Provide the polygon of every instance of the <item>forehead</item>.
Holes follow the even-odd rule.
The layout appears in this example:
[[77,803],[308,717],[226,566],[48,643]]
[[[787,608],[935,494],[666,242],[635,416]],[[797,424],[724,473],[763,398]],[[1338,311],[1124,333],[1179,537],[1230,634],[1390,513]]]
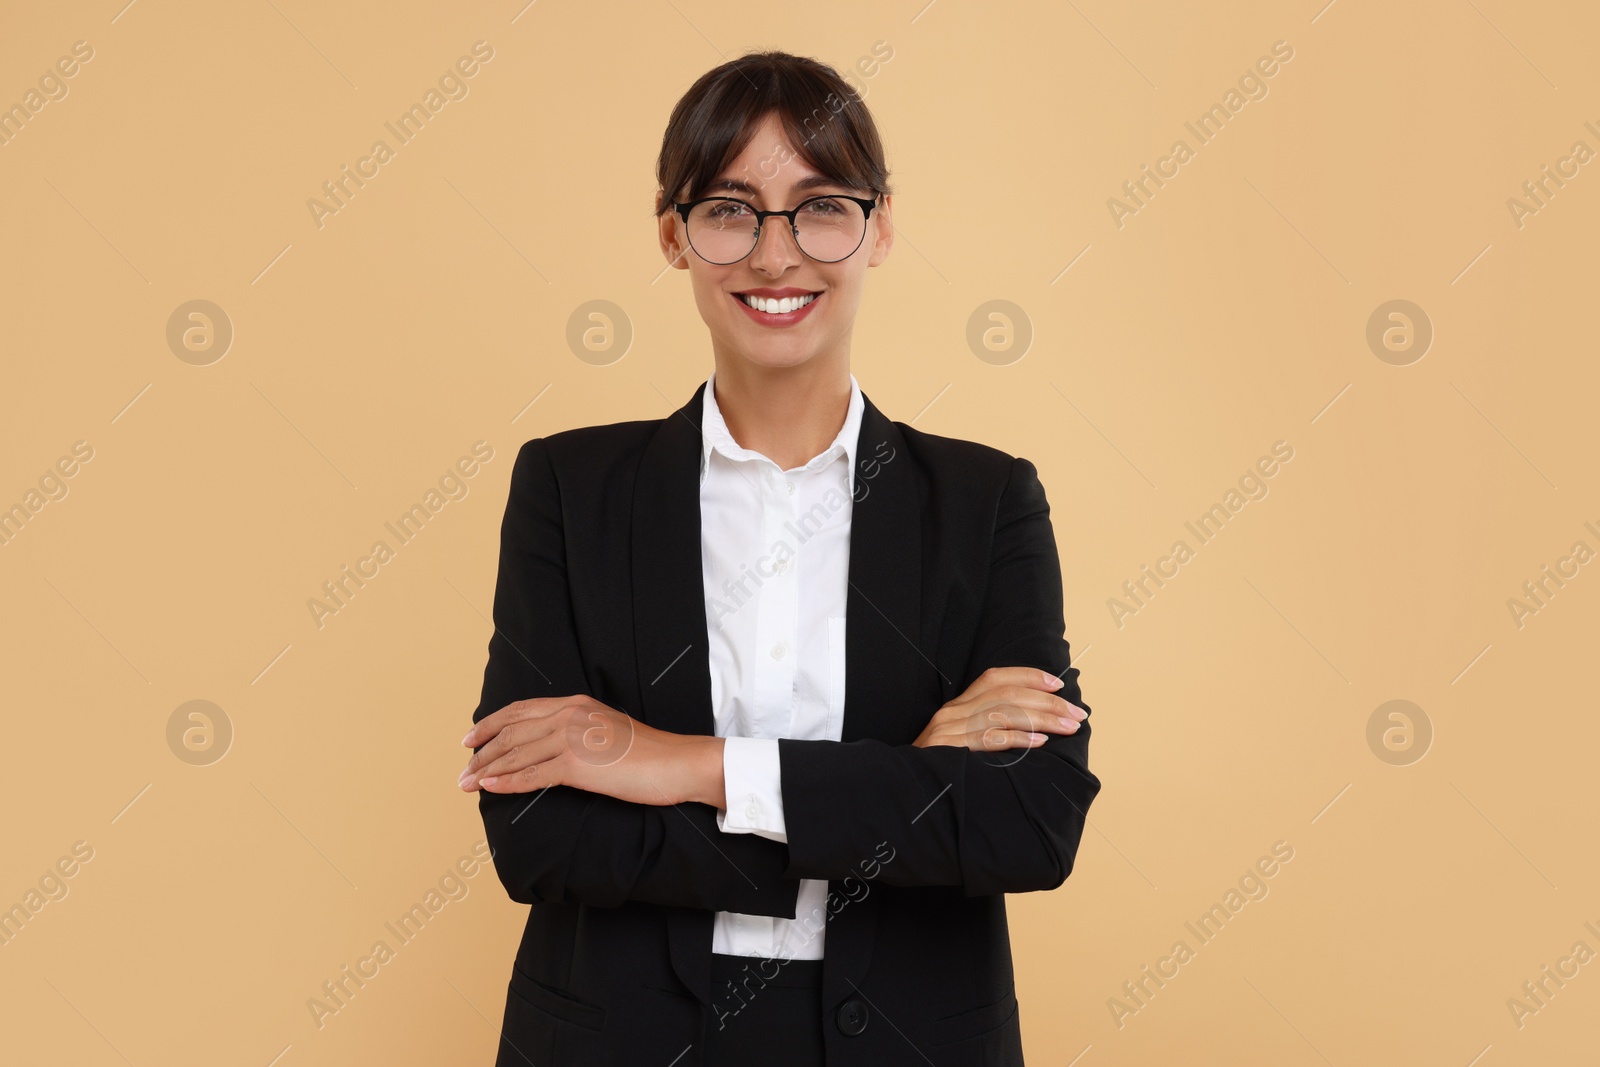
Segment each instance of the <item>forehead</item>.
[[741,152],[708,183],[702,195],[731,195],[755,197],[764,192],[782,198],[786,195],[803,195],[817,192],[854,190],[853,186],[817,171],[796,151],[786,130],[776,114],[769,114],[762,120]]
[[703,196],[732,195],[755,199],[765,193],[782,199],[786,194],[791,196],[851,190],[851,186],[829,177],[812,172],[804,175],[778,175],[770,181],[763,181],[759,175],[744,176],[730,169],[708,184]]

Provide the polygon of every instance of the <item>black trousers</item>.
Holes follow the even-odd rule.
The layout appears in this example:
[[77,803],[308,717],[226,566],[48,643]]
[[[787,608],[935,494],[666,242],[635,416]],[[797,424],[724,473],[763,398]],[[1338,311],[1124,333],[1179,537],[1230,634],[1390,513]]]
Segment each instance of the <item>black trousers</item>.
[[704,1067],[819,1067],[824,1064],[821,981],[822,960],[769,958],[712,953],[712,1003],[707,1019]]

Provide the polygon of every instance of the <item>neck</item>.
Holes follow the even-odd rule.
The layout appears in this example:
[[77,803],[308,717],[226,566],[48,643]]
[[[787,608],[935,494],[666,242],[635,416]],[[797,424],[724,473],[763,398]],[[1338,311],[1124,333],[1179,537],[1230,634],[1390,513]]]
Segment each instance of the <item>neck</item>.
[[714,381],[716,402],[731,435],[740,446],[764,454],[785,470],[802,465],[823,451],[836,438],[846,419],[851,391],[847,357],[832,359],[816,358],[796,367],[764,367],[742,360],[718,358]]

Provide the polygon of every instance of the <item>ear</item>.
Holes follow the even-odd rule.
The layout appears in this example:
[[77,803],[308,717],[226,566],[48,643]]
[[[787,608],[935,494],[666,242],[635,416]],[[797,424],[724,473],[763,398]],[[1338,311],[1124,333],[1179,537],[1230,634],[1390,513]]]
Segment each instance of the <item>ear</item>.
[[874,243],[868,263],[869,267],[874,267],[885,261],[894,244],[894,231],[892,221],[892,195],[886,194],[879,205],[874,209],[869,223],[876,223]]
[[657,212],[666,204],[667,210],[658,216],[659,243],[662,251],[670,266],[677,269],[688,269],[688,257],[689,251],[684,232],[681,216],[665,202],[665,193],[659,190],[656,196]]

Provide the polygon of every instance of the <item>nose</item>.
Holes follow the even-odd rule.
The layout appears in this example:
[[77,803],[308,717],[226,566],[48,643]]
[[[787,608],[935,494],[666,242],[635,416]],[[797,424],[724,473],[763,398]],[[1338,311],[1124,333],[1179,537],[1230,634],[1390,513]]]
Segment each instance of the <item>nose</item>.
[[[757,234],[756,246],[749,255],[752,268],[775,276],[779,275],[792,264],[803,259],[804,255],[799,249],[792,229],[787,218],[770,217],[763,220]],[[769,235],[769,231],[775,231],[775,235]]]

